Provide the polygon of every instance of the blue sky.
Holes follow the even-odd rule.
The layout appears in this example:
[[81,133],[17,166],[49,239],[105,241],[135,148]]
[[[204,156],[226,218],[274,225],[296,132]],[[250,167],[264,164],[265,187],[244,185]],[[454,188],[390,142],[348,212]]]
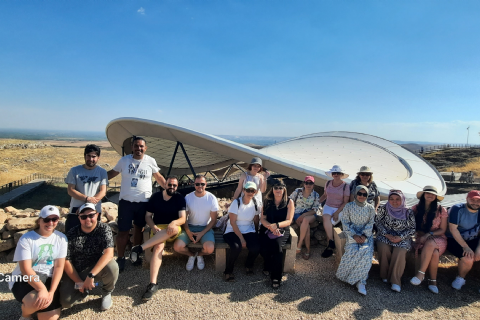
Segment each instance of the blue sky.
[[3,0],[0,6],[0,128],[17,128],[103,131],[110,120],[120,117],[137,117],[165,122],[212,134],[275,136],[294,136],[316,132],[342,130],[373,134],[387,139],[464,143],[470,125],[470,143],[480,143],[480,1],[260,1],[13,1]]

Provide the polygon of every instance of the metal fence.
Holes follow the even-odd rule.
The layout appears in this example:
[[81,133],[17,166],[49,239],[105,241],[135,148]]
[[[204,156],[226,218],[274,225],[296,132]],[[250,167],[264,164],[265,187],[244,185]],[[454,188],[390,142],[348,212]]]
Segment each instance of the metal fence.
[[36,179],[45,179],[51,181],[49,182],[58,183],[64,183],[64,177],[56,177],[39,173],[33,173],[26,177],[15,181],[10,182],[1,186],[0,187],[0,195],[4,194],[11,191]]
[[444,144],[442,145],[437,145],[433,146],[423,147],[420,149],[413,151],[416,153],[420,154],[434,152],[443,150],[447,149],[466,148],[480,148],[480,145],[466,144]]

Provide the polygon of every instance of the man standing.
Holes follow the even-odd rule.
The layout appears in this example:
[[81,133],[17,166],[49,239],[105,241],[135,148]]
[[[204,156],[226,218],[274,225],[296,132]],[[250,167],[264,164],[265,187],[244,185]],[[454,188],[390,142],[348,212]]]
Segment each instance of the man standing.
[[147,206],[146,220],[151,229],[151,238],[141,246],[136,246],[132,248],[131,259],[133,261],[137,260],[139,255],[145,250],[153,246],[153,255],[150,262],[150,283],[147,287],[146,291],[142,297],[144,301],[150,300],[154,294],[158,291],[157,278],[162,259],[165,242],[172,242],[176,240],[181,232],[181,227],[186,221],[186,207],[185,198],[181,194],[176,192],[178,185],[178,180],[174,175],[167,178],[167,189],[161,192],[155,193],[150,199]]
[[100,148],[93,144],[88,144],[84,150],[84,154],[85,164],[76,166],[71,168],[65,180],[68,185],[67,193],[71,196],[70,209],[70,213],[67,217],[65,225],[65,233],[75,226],[80,225],[77,213],[78,208],[87,202],[95,204],[97,212],[101,212],[101,199],[105,196],[108,180],[106,170],[98,166],[97,166],[100,156]]
[[60,288],[60,297],[61,303],[64,308],[68,308],[83,298],[95,287],[95,283],[99,281],[103,282],[102,291],[102,295],[101,310],[108,310],[112,305],[112,299],[111,294],[115,287],[119,274],[118,266],[114,259],[114,248],[113,237],[111,229],[107,224],[98,221],[99,214],[96,211],[95,206],[91,203],[87,203],[80,207],[78,217],[80,221],[81,225],[73,228],[67,233],[68,244],[68,248],[64,270],[64,274]]
[[[195,260],[197,257],[197,266],[200,271],[204,268],[204,260],[202,256],[212,254],[214,250],[215,239],[212,227],[216,224],[217,216],[217,212],[219,208],[217,198],[211,193],[206,191],[206,178],[202,175],[195,176],[195,191],[189,194],[185,197],[187,209],[187,215],[188,223],[184,224],[184,229],[174,244],[174,250],[179,253],[189,256],[186,267],[187,271],[191,271],[194,266]],[[201,252],[193,254],[186,246],[191,242],[195,243],[199,242],[203,245]]]
[[465,277],[471,269],[475,261],[480,261],[480,246],[479,242],[480,220],[480,191],[472,190],[467,195],[467,202],[463,204],[458,204],[451,207],[449,211],[449,232],[447,232],[447,249],[454,255],[459,258],[458,267],[458,275],[452,283],[452,287],[458,290],[465,284]]
[[[145,154],[147,149],[146,142],[142,137],[134,137],[132,141],[132,147],[133,153],[122,157],[113,169],[108,172],[108,179],[112,179],[120,173],[122,178],[118,214],[118,226],[119,232],[117,236],[117,249],[118,257],[117,261],[121,273],[125,267],[125,249],[129,239],[129,231],[132,226],[132,219],[134,224],[134,245],[140,245],[142,240],[142,229],[145,225],[146,206],[152,194],[152,176],[165,190],[165,180],[160,173],[155,159]],[[141,265],[142,261],[139,258],[134,265]]]

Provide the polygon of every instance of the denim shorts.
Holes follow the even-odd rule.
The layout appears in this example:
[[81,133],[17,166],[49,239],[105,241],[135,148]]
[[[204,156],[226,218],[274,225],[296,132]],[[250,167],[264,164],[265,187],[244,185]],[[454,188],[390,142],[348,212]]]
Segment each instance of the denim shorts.
[[[200,240],[200,243],[203,245],[205,242],[210,241],[214,243],[215,243],[215,238],[214,233],[212,229],[211,229],[207,232],[206,232]],[[180,234],[177,239],[181,240],[187,245],[192,242],[191,241],[184,229]],[[190,225],[188,226],[191,232],[200,232],[205,229],[206,226],[198,226]]]

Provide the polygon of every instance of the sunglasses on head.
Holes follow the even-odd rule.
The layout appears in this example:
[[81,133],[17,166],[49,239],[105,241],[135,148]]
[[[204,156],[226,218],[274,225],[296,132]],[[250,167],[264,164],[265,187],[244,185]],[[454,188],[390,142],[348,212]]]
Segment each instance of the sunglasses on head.
[[52,218],[43,218],[43,220],[45,223],[49,223],[51,221],[55,223],[58,222],[59,218],[60,217],[56,217]]
[[402,193],[402,191],[400,190],[392,189],[391,188],[390,193]]
[[358,175],[363,176],[371,176],[371,173],[361,173]]
[[284,186],[274,186],[273,189],[276,190],[283,190],[284,188]]
[[363,192],[357,192],[357,196],[366,197],[368,196],[368,194]]
[[176,188],[178,185],[176,184],[168,184],[168,187]]
[[332,172],[332,175],[343,175],[343,173],[339,172]]
[[255,189],[251,188],[247,189],[245,189],[245,192],[248,193],[254,193],[257,191]]
[[79,216],[81,220],[86,220],[88,218],[93,219],[97,214],[98,213],[93,213],[91,214],[81,215]]
[[204,186],[207,184],[205,183],[195,183],[195,186]]
[[314,182],[308,181],[307,181],[303,184],[308,185],[314,185]]

